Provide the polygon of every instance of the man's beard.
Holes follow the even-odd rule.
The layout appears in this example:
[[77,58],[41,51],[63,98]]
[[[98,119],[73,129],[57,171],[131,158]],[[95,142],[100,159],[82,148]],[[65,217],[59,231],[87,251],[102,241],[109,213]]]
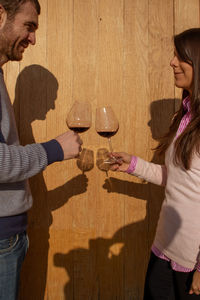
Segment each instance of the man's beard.
[[18,39],[12,40],[11,36],[15,34],[13,32],[13,28],[12,24],[7,24],[6,28],[5,28],[3,33],[0,36],[0,53],[1,55],[6,57],[8,61],[19,61],[23,58],[22,57],[23,52],[20,52],[19,46],[20,47]]
[[22,60],[23,54],[23,52],[20,52],[19,48],[18,50],[19,45],[20,44],[16,45],[16,41],[9,50],[7,54],[8,59],[11,61],[18,61]]

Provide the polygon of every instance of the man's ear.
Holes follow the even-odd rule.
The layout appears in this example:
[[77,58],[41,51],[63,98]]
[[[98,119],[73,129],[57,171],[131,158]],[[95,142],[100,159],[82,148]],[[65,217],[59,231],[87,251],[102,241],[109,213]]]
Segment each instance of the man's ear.
[[2,5],[0,3],[0,30],[3,28],[7,20],[7,13]]

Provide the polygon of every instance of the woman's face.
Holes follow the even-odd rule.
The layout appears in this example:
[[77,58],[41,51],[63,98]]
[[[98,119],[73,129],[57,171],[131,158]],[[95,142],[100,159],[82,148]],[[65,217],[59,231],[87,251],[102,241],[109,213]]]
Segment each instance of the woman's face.
[[173,59],[171,60],[170,65],[173,69],[174,72],[175,84],[178,88],[182,88],[186,90],[191,94],[192,92],[193,74],[193,68],[189,63],[182,61],[178,55],[176,50],[175,50]]

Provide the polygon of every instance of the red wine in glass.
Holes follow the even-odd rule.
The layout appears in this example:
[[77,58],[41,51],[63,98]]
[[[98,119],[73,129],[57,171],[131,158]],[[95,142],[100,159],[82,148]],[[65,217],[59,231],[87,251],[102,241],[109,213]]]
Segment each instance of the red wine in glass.
[[106,138],[110,138],[116,134],[118,130],[118,129],[115,131],[98,131],[97,133],[101,136]]
[[87,126],[89,127],[79,127],[73,126],[75,127],[70,127],[68,126],[70,130],[71,130],[77,133],[82,133],[86,131],[91,127]]
[[[96,111],[96,125],[95,125],[97,133],[101,136],[104,137],[108,138],[110,152],[113,152],[113,149],[111,141],[111,137],[115,135],[117,133],[119,126],[118,120],[117,119],[111,107],[109,106],[105,107],[97,108]],[[114,158],[110,159],[108,159],[107,162],[114,163],[112,162],[116,159]]]

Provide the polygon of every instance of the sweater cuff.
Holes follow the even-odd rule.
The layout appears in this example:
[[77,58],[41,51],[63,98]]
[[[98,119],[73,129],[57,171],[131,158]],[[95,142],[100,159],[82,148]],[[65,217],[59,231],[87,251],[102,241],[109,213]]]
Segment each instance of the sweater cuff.
[[132,156],[130,165],[129,166],[127,170],[125,171],[129,174],[131,174],[135,171],[137,163],[138,158],[136,156]]
[[64,158],[64,154],[63,150],[61,146],[57,140],[53,139],[45,143],[41,143],[41,144],[44,148],[46,152],[48,161],[48,165],[49,165],[57,161],[62,161]]

